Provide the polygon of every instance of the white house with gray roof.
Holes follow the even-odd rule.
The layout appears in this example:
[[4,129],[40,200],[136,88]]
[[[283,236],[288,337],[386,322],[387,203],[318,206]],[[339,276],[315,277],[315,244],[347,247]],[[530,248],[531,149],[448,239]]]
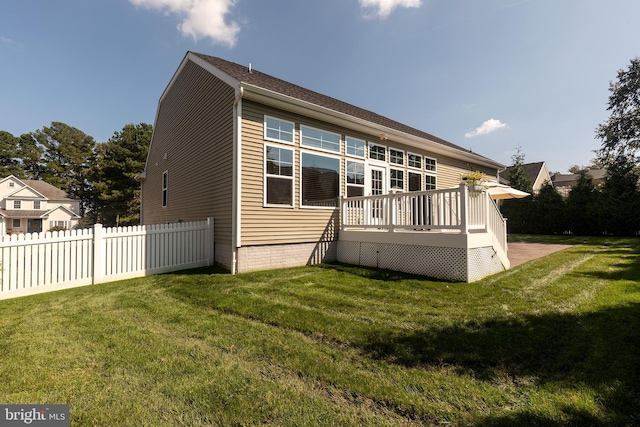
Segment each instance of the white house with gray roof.
[[22,180],[12,175],[0,180],[0,234],[11,233],[30,233],[47,231],[55,227],[61,227],[65,229],[71,229],[77,225],[80,218],[80,200],[70,198],[65,192],[44,181],[34,180]]

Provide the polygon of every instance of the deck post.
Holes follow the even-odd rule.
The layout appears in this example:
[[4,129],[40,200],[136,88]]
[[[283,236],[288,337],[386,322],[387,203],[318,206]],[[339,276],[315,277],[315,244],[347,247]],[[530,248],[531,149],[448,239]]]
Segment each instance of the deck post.
[[388,202],[387,200],[388,206],[388,232],[394,232],[394,226],[396,222],[396,211],[397,213],[396,205],[395,190],[391,190],[387,196]]
[[468,224],[468,211],[469,193],[468,195],[469,189],[465,183],[461,183],[460,186],[460,226],[461,234],[468,234],[469,227]]

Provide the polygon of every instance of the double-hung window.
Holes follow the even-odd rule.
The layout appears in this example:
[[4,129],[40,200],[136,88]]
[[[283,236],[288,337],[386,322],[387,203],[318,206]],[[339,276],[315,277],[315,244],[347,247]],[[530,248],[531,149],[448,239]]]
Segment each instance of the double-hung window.
[[301,205],[305,207],[336,207],[340,189],[340,159],[336,157],[331,157],[309,152],[301,152]]
[[301,146],[337,153],[340,153],[341,149],[341,136],[338,134],[317,129],[301,125],[300,127],[301,139]]
[[355,197],[364,195],[364,187],[365,183],[364,178],[364,163],[358,161],[346,160],[346,177],[347,181],[346,188],[346,193],[347,197]]
[[267,116],[264,117],[264,139],[267,140],[286,143],[293,144],[294,140],[294,124],[295,123]]
[[21,209],[21,201],[19,200],[15,200],[13,203],[13,208],[16,209]]
[[390,189],[393,190],[399,190],[404,191],[404,170],[392,169],[390,171]]
[[162,207],[166,207],[168,202],[168,171],[164,171],[162,175]]
[[275,146],[265,145],[265,181],[266,185],[265,192],[265,205],[276,205],[293,206],[293,150]]
[[366,157],[365,156],[365,141],[358,139],[350,137],[346,137],[346,155],[362,158]]
[[33,204],[33,209],[36,210],[40,210],[41,208],[41,202],[39,201],[34,201]]

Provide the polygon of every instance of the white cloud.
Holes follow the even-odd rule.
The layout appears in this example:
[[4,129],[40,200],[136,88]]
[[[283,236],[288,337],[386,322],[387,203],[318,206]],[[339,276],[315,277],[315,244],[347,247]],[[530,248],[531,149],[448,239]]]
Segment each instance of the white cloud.
[[507,127],[507,123],[503,123],[499,120],[491,118],[483,123],[483,124],[474,130],[475,131],[465,133],[465,138],[472,138],[480,135],[487,134],[491,133],[503,128]]
[[381,18],[386,18],[396,7],[417,8],[421,6],[422,0],[359,0],[360,6],[366,10],[375,9],[373,14],[367,12],[365,16],[369,17],[374,16]]
[[16,43],[15,41],[9,38],[0,36],[0,44],[5,45],[15,45]]
[[233,47],[240,29],[239,25],[233,21],[228,23],[225,19],[236,0],[128,0],[134,5],[162,11],[167,15],[174,14],[180,17],[181,21],[177,28],[183,35],[192,37],[195,41],[205,38],[209,38],[214,42]]

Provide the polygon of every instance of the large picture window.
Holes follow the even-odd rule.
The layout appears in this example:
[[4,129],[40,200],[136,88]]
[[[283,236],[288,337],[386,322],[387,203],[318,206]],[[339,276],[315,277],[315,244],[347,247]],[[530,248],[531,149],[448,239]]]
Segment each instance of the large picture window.
[[355,161],[347,160],[346,163],[346,176],[347,182],[346,189],[347,197],[352,197],[363,196],[364,194],[365,177],[364,172],[364,163]]
[[278,205],[293,206],[293,150],[274,146],[267,145],[265,148],[265,180],[266,184],[265,195],[265,204],[270,205]]
[[264,138],[267,140],[282,142],[293,144],[294,140],[294,123],[267,116],[265,116],[264,131]]
[[301,198],[301,205],[308,207],[336,207],[339,195],[340,181],[340,160],[337,158],[319,155],[306,152],[301,152],[301,185],[302,191]]
[[300,126],[301,138],[301,145],[307,147],[314,148],[337,153],[340,153],[341,135],[305,126]]
[[350,137],[346,137],[346,154],[352,156],[363,158],[365,157],[365,141],[358,139]]

